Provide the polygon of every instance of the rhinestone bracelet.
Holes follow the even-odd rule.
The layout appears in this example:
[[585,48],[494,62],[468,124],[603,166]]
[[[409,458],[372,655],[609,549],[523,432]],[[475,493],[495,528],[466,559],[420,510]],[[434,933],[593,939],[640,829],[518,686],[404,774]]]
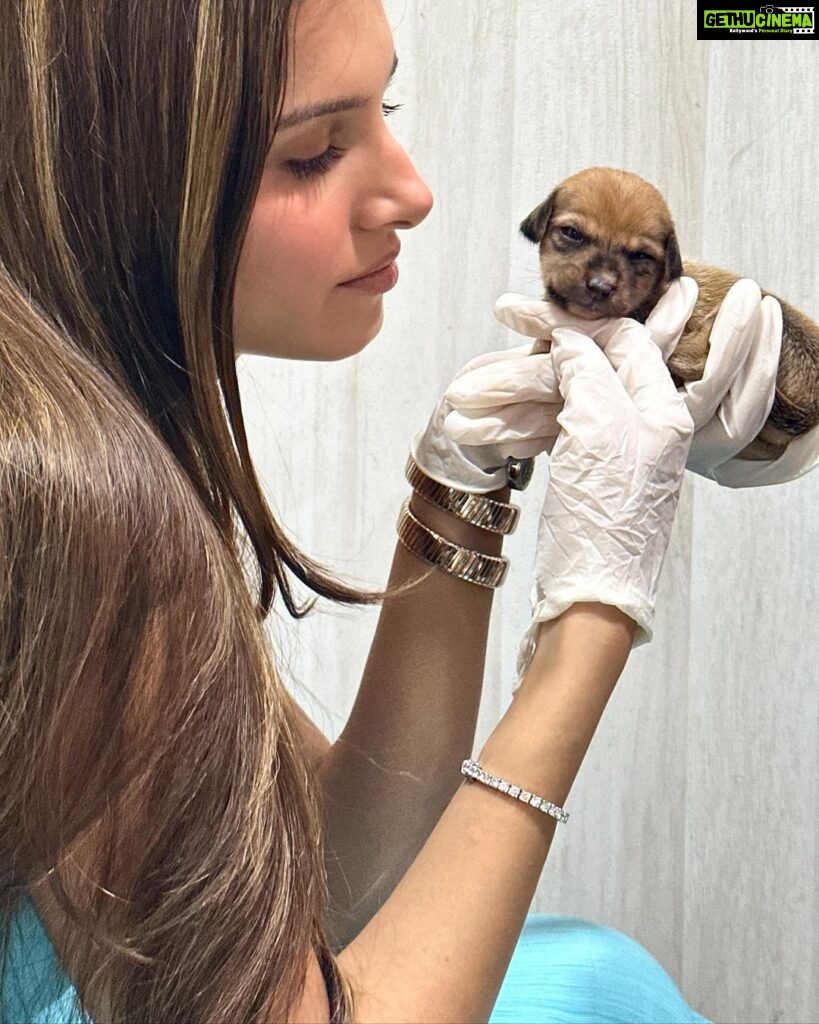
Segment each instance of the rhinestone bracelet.
[[495,789],[519,800],[564,823],[568,821],[569,815],[563,808],[559,807],[548,801],[485,771],[477,760],[468,759],[463,761],[460,773],[467,777],[467,782],[476,781]]

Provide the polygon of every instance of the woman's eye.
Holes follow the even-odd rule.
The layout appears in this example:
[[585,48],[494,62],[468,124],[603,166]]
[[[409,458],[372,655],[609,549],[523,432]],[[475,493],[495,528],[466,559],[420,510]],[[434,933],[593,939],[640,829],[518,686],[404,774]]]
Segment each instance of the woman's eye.
[[[289,171],[301,180],[306,180],[326,174],[343,155],[345,151],[338,147],[331,145],[324,152],[314,157],[303,160],[294,159],[286,161],[286,165]],[[399,110],[404,104],[393,104],[382,102],[382,115],[387,117]]]
[[575,228],[571,226],[562,226],[558,229],[563,237],[574,242],[579,242],[583,241],[583,235]]
[[341,157],[345,151],[330,144],[325,151],[315,157],[304,160],[287,160],[287,167],[300,181],[326,174]]

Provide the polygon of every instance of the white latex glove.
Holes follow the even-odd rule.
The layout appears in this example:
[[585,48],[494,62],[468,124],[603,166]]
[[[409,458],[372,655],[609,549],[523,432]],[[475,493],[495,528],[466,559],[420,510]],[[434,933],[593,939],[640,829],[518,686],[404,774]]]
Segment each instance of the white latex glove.
[[[428,476],[442,484],[472,493],[487,493],[506,486],[506,457],[529,458],[551,448],[557,428],[554,422],[544,421],[542,405],[527,401],[538,391],[537,381],[533,383],[533,368],[527,363],[525,373],[515,373],[517,363],[523,368],[522,355],[529,355],[533,347],[531,342],[518,348],[482,354],[469,362],[460,370],[434,410],[427,426],[411,440],[411,452],[417,464]],[[495,375],[505,381],[502,397],[493,397],[493,405],[477,439],[456,437],[450,429],[453,413],[450,395],[454,386],[459,395],[464,390],[456,387],[461,379],[468,378],[472,371],[489,364],[493,365]],[[479,399],[467,384],[466,394]]]
[[[758,285],[744,278],[734,284],[723,301],[711,332],[703,379],[685,384],[685,402],[697,426],[687,468],[724,486],[737,488],[778,484],[800,477],[819,465],[819,427],[790,441],[785,452],[775,461],[742,460],[734,457],[757,436],[767,420],[774,402],[777,374],[781,353],[783,325],[781,306],[773,296],[762,298]],[[662,350],[666,363],[673,351],[673,345]]]
[[[537,449],[530,454],[551,451],[559,431],[557,417],[563,405],[550,354],[537,342],[479,357],[461,371],[444,394],[452,409],[445,418],[445,431],[460,445],[477,447],[484,444],[513,441],[519,438],[532,439]],[[495,316],[504,324],[522,334],[548,341],[554,327],[570,326],[595,338],[613,322],[607,319],[588,321],[578,320],[551,303],[510,294],[501,297],[495,305]],[[696,303],[698,288],[694,279],[683,277],[673,283],[647,319],[646,325],[657,343],[673,351]]]
[[[763,299],[757,284],[745,278],[735,283],[726,295],[712,329],[703,378],[680,388],[696,426],[687,469],[733,488],[777,484],[802,476],[819,464],[819,427],[791,442],[782,457],[771,462],[743,460],[734,457],[757,436],[772,409],[782,341],[781,305],[771,295]],[[498,300],[495,309],[498,320],[519,333],[541,339],[549,339],[553,327],[566,323],[568,316],[552,304],[509,293]],[[646,322],[667,363],[681,335],[653,324],[651,316]],[[476,407],[456,403],[459,414],[477,421]],[[589,321],[583,329],[594,337],[606,321]],[[556,382],[546,382],[543,393],[556,394]],[[471,437],[470,431],[460,422],[457,436]],[[550,423],[554,421],[555,409],[549,408]],[[481,430],[476,421],[472,428]]]
[[531,620],[517,653],[518,685],[532,657],[539,623],[554,618],[577,602],[598,602],[616,606],[639,624],[633,647],[650,642],[658,581],[667,548],[695,424],[676,389],[649,330],[631,319],[612,321],[597,341],[571,328],[554,329],[550,356],[564,406],[557,418],[561,429],[551,452],[550,479],[539,521]]
[[[423,472],[441,484],[474,493],[485,493],[502,488],[506,483],[506,457],[529,458],[552,449],[559,430],[557,415],[563,407],[550,356],[536,341],[515,348],[483,354],[468,362],[457,374],[436,407],[425,429],[413,437],[410,451]],[[604,329],[611,321],[577,321],[550,304],[513,295],[504,310],[500,299],[495,314],[506,325],[537,338],[548,336],[555,325],[575,325],[584,331]],[[652,312],[646,324],[663,344],[676,344],[697,300],[697,284],[689,277],[674,282]]]

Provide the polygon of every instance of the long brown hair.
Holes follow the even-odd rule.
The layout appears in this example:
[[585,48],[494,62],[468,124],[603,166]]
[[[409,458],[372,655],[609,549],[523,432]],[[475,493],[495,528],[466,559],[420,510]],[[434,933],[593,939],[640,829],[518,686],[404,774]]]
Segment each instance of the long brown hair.
[[[242,415],[231,326],[234,274],[267,150],[280,113],[297,0],[0,0],[0,539],[2,560],[0,626],[0,927],[12,917],[27,886],[43,878],[75,924],[66,964],[84,1007],[104,1005],[116,1021],[225,1021],[286,1020],[302,989],[306,951],[316,951],[331,990],[333,1020],[352,1020],[349,991],[338,973],[325,932],[326,902],[318,791],[295,731],[292,709],[273,664],[261,626],[278,592],[293,617],[310,611],[293,599],[288,571],[319,595],[353,604],[379,602],[386,594],[348,587],[296,548],[273,517],[252,465]],[[254,602],[242,555],[248,541],[256,557],[258,600]],[[91,884],[77,890],[71,871],[93,850]]]

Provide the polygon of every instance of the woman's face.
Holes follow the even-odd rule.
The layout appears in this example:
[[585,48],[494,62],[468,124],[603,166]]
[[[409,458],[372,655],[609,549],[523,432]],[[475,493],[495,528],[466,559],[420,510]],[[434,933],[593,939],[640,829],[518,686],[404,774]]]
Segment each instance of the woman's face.
[[[383,293],[394,285],[398,271],[392,263],[399,248],[398,231],[418,225],[432,208],[432,195],[386,124],[382,104],[395,61],[392,36],[380,0],[306,0],[296,8],[293,61],[289,73],[280,128],[269,152],[238,265],[234,302],[235,351],[310,360],[338,360],[357,353],[379,332],[383,318]],[[387,270],[360,282],[361,277],[386,266]]]

